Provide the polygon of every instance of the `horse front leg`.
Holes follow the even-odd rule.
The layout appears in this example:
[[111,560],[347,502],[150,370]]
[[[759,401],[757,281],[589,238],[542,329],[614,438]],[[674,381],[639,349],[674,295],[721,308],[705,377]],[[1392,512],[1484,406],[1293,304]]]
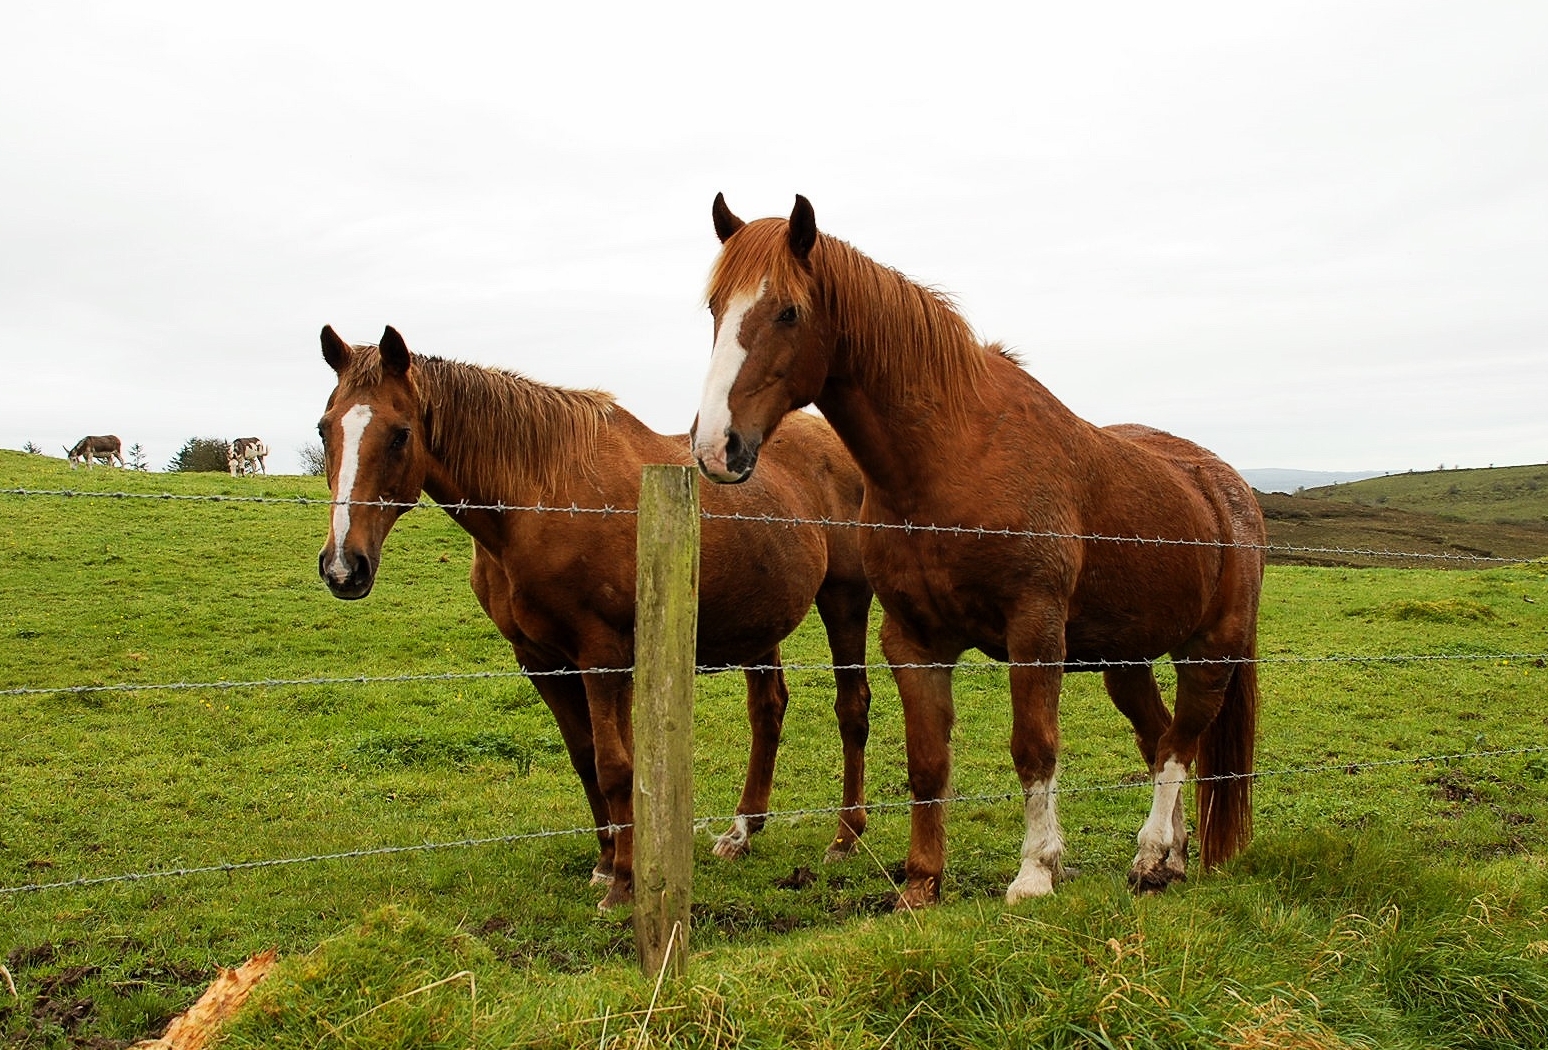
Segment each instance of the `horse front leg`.
[[1006,904],[1051,894],[1062,875],[1063,838],[1057,810],[1057,760],[1059,744],[1058,705],[1062,679],[1063,641],[1061,632],[1043,632],[1024,647],[1014,644],[1009,648],[1012,715],[1011,754],[1024,796],[1024,836],[1018,873],[1006,890]]
[[951,685],[952,666],[959,652],[948,655],[909,640],[891,617],[884,617],[881,634],[883,651],[893,670],[904,714],[908,776],[912,801],[910,812],[910,843],[905,866],[906,881],[895,908],[904,911],[938,902],[945,863],[944,807],[949,788],[951,765],[950,735],[955,718]]
[[712,849],[715,855],[728,860],[740,858],[748,853],[750,836],[763,828],[769,807],[773,776],[789,695],[777,647],[756,662],[761,666],[744,668],[747,688],[747,707],[751,733],[751,745],[743,792],[731,827],[717,838]]

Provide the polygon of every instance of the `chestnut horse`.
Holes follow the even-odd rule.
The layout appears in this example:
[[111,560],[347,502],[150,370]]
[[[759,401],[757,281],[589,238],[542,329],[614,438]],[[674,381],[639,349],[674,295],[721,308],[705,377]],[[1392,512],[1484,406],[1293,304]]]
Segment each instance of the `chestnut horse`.
[[[708,283],[715,345],[692,440],[702,473],[719,482],[745,482],[790,411],[814,402],[852,452],[864,475],[864,562],[884,612],[882,642],[903,702],[912,817],[902,909],[937,900],[945,859],[942,805],[949,792],[952,665],[968,647],[1010,663],[1011,754],[1025,797],[1025,835],[1019,870],[1006,893],[1007,903],[1050,893],[1062,873],[1063,839],[1056,812],[1057,708],[1064,669],[1102,668],[1108,694],[1131,723],[1154,788],[1129,880],[1138,891],[1155,891],[1185,876],[1187,833],[1181,785],[1196,760],[1200,859],[1207,869],[1235,854],[1250,837],[1252,764],[1256,729],[1256,622],[1263,567],[1261,514],[1249,486],[1219,458],[1183,439],[1135,424],[1099,428],[1075,416],[998,345],[982,345],[950,302],[817,229],[811,204],[799,196],[790,218],[741,222],[717,195],[712,214],[723,247]],[[1150,663],[1165,653],[1177,662],[1175,717],[1164,705]]]
[[[626,673],[571,673],[633,666],[636,572],[634,514],[504,511],[496,507],[636,508],[643,464],[689,462],[687,437],[655,434],[605,393],[550,387],[510,372],[410,353],[397,331],[387,327],[379,347],[350,345],[325,326],[321,350],[339,378],[319,425],[334,506],[319,571],[334,595],[352,600],[370,593],[388,529],[425,491],[475,540],[471,587],[553,714],[590,804],[601,849],[594,880],[611,882],[602,907],[627,902],[632,896],[632,677]],[[702,666],[744,665],[753,741],[745,785],[733,825],[715,843],[718,856],[739,857],[766,814],[788,692],[779,662],[779,643],[801,623],[815,600],[838,669],[836,709],[844,755],[843,806],[828,860],[848,855],[866,825],[863,784],[870,693],[864,666],[871,595],[853,528],[710,519],[703,522],[697,659]],[[746,490],[707,490],[702,501],[707,512],[821,520],[853,520],[862,495],[859,472],[830,428],[814,417],[802,417],[767,449],[767,473]]]

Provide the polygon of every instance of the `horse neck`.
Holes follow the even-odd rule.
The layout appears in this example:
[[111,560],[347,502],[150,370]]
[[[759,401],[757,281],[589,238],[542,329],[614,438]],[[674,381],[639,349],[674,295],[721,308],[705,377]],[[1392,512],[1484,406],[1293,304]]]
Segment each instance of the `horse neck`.
[[973,447],[961,413],[946,414],[927,400],[887,397],[854,382],[849,377],[831,377],[814,403],[850,452],[865,477],[867,496],[886,494],[894,504],[900,498],[923,494],[929,487],[929,481],[938,474],[960,469],[963,456]]
[[[440,504],[527,506],[554,499],[569,476],[589,471],[600,435],[613,408],[611,397],[596,391],[578,391],[546,386],[516,374],[453,362],[430,360],[419,376],[422,421],[431,461],[423,489]],[[472,518],[452,515],[465,526]],[[497,519],[507,516],[493,510],[487,513]]]
[[944,297],[871,260],[845,244],[824,242],[824,260],[817,276],[821,296],[831,312],[835,334],[828,378],[815,403],[851,451],[871,485],[899,494],[914,490],[934,471],[957,472],[994,390],[990,374],[1001,365],[999,348],[980,344],[963,318]]

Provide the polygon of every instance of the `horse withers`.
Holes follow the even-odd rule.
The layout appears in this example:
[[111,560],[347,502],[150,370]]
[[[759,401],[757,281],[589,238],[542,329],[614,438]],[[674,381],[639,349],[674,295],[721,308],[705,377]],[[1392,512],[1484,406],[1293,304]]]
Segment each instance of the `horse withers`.
[[[610,882],[603,908],[628,901],[632,894],[632,667],[634,650],[636,515],[600,511],[637,508],[642,465],[689,462],[686,436],[657,435],[603,392],[548,387],[515,373],[411,353],[395,329],[387,328],[379,346],[346,344],[330,327],[322,330],[322,351],[338,379],[319,425],[334,504],[318,571],[336,597],[359,599],[372,590],[385,538],[397,518],[426,492],[473,538],[472,589],[554,716],[589,803],[600,843],[596,879]],[[830,427],[810,416],[792,420],[764,450],[764,471],[739,489],[707,488],[703,523],[697,660],[701,666],[743,666],[753,741],[745,783],[732,825],[714,844],[718,856],[738,857],[765,819],[788,692],[779,660],[779,645],[817,604],[837,667],[835,704],[843,753],[842,807],[828,859],[853,851],[866,823],[863,782],[870,693],[864,666],[870,595],[854,530],[817,523],[853,520],[861,498],[860,474]],[[732,520],[738,514],[777,522]]]
[[84,436],[74,447],[65,449],[72,469],[82,462],[88,469],[94,466],[95,461],[100,459],[110,466],[125,467],[125,462],[121,451],[122,447],[120,439],[116,435]]
[[[1008,903],[1050,893],[1062,874],[1063,838],[1056,810],[1059,692],[1065,669],[1101,669],[1110,699],[1129,720],[1154,786],[1129,878],[1138,891],[1154,891],[1185,877],[1188,833],[1182,791],[1190,767],[1195,769],[1200,858],[1206,869],[1234,855],[1251,836],[1251,784],[1257,712],[1256,629],[1265,540],[1261,514],[1248,484],[1220,459],[1191,442],[1141,425],[1098,427],[1073,414],[998,344],[982,345],[950,301],[818,230],[810,203],[799,196],[789,218],[742,222],[717,195],[711,215],[722,246],[708,286],[715,341],[692,440],[701,471],[716,482],[744,482],[762,470],[761,454],[801,406],[814,402],[853,454],[864,475],[865,562],[884,612],[881,640],[902,700],[913,819],[900,909],[938,900],[945,859],[943,805],[949,793],[952,666],[969,647],[1010,663],[1011,755],[1025,798],[1021,863],[1005,894]],[[1178,677],[1174,712],[1163,703],[1151,663],[1169,653]]]

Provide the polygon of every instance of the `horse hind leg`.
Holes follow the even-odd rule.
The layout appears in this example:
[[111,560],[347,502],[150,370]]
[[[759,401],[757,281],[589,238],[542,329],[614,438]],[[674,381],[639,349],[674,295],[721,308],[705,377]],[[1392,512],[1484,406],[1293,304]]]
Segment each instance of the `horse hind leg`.
[[737,859],[749,853],[751,836],[763,827],[769,807],[773,776],[789,696],[777,647],[755,665],[744,669],[747,686],[747,707],[752,740],[743,792],[731,826],[716,839],[713,848],[714,855],[729,860]]
[[825,627],[835,666],[836,693],[834,707],[839,727],[843,756],[842,806],[835,835],[825,852],[824,862],[835,862],[853,855],[869,821],[865,805],[865,751],[868,740],[871,695],[865,665],[868,624],[872,593],[862,576],[859,586],[828,585],[818,592],[817,606]]
[[593,819],[598,841],[598,856],[590,878],[591,885],[610,885],[614,871],[615,839],[607,803],[600,790],[597,777],[596,756],[584,686],[573,668],[556,665],[529,665],[526,669],[539,672],[529,679],[554,717],[573,769],[581,782]]
[[1139,847],[1129,874],[1130,885],[1139,893],[1155,892],[1186,877],[1187,827],[1180,783],[1187,778],[1187,766],[1171,757],[1157,764],[1162,738],[1172,726],[1172,718],[1163,701],[1150,665],[1114,668],[1104,672],[1104,683],[1115,706],[1128,718],[1134,729],[1136,743],[1152,779],[1152,810],[1137,836]]
[[1230,664],[1205,662],[1177,664],[1177,698],[1175,718],[1159,739],[1153,764],[1154,788],[1152,810],[1140,833],[1140,847],[1128,880],[1137,892],[1156,892],[1185,877],[1187,837],[1182,788],[1200,751],[1201,741],[1221,711],[1237,669]]

